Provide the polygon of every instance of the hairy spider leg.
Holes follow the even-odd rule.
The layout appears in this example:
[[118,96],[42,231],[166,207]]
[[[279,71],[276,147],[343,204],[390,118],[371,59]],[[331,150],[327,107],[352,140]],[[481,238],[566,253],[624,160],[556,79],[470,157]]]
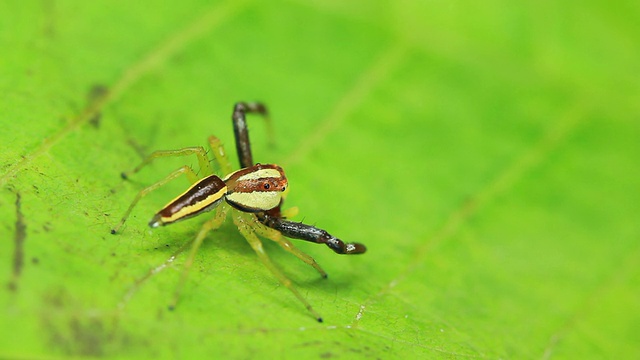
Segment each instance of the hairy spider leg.
[[262,224],[257,221],[255,221],[253,225],[256,233],[261,236],[271,240],[277,243],[285,250],[294,255],[307,264],[311,266],[317,270],[320,274],[322,278],[327,278],[327,274],[317,263],[314,258],[305,253],[294,246],[292,242],[282,236],[280,232],[273,229],[269,228]]
[[124,224],[135,206],[136,206],[140,199],[147,195],[151,192],[159,188],[183,174],[187,174],[186,175],[190,182],[194,183],[197,179],[197,175],[190,167],[185,165],[169,174],[168,176],[161,180],[145,188],[138,192],[138,193],[130,205],[117,225],[111,230],[111,234],[116,234]]
[[274,136],[273,129],[266,106],[264,104],[257,102],[237,102],[234,106],[232,118],[236,143],[236,148],[241,169],[254,166],[246,121],[246,113],[256,113],[262,115],[267,123],[267,128],[269,140],[271,144],[274,144]]
[[216,161],[220,167],[223,177],[225,177],[233,171],[232,166],[227,156],[223,146],[221,143],[220,139],[213,135],[208,138],[210,147],[212,150],[214,157]]
[[195,256],[207,234],[211,231],[219,228],[224,222],[227,216],[228,211],[230,207],[225,203],[224,203],[216,209],[216,213],[214,217],[203,224],[196,237],[189,252],[188,256],[184,264],[184,268],[177,286],[176,287],[172,301],[168,308],[171,310],[175,309],[176,306],[194,260]]
[[[173,150],[165,150],[155,151],[149,155],[136,167],[131,171],[121,173],[122,178],[127,179],[129,176],[138,172],[144,167],[149,164],[154,160],[158,158],[181,156],[187,156],[192,154],[196,154],[199,165],[199,171],[201,178],[214,173],[209,162],[206,151],[201,145],[196,147],[189,147]],[[198,175],[194,176],[188,175],[189,181],[193,183],[198,179]]]
[[290,290],[306,308],[315,317],[318,322],[322,322],[322,318],[299,292],[295,288],[292,284],[291,280],[286,277],[272,262],[264,250],[262,243],[254,232],[256,218],[251,214],[245,213],[238,211],[234,211],[233,220],[240,232],[250,244],[262,262],[282,284]]

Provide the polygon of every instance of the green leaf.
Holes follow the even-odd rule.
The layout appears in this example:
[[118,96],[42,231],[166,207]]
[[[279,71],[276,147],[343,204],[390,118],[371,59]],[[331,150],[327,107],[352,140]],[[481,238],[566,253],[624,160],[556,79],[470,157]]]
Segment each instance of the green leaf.
[[[640,167],[639,82],[640,64],[638,2],[456,2],[370,1],[210,2],[193,0],[164,4],[117,2],[10,1],[0,4],[0,186],[0,229],[4,245],[0,247],[0,357],[243,358],[639,358],[640,330]],[[208,134],[219,136],[236,164],[230,115],[234,101],[263,100],[271,110],[277,145],[270,148],[263,120],[249,118],[255,161],[283,165],[292,187],[286,205],[300,207],[298,219],[323,228],[345,240],[366,243],[369,252],[359,257],[338,256],[324,246],[295,242],[331,275],[323,281],[313,269],[265,239],[266,250],[326,321],[320,325],[259,261],[230,220],[207,238],[196,257],[176,311],[167,309],[181,275],[186,254],[170,257],[194,237],[205,216],[151,231],[146,224],[156,210],[188,185],[180,179],[142,199],[120,235],[108,234],[138,191],[182,165],[198,166],[195,157],[158,160],[125,183],[119,176],[153,150],[205,145]]]

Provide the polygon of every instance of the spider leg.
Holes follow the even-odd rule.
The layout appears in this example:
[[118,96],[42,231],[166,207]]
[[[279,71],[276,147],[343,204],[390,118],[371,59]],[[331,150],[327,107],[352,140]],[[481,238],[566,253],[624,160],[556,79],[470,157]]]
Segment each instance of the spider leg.
[[229,174],[233,171],[232,166],[227,156],[223,146],[221,143],[220,139],[213,135],[208,138],[210,147],[212,150],[214,158],[220,167],[223,177]]
[[254,165],[250,144],[249,136],[246,121],[246,113],[257,113],[263,116],[267,122],[267,127],[270,140],[273,143],[273,130],[268,115],[268,110],[264,104],[256,102],[239,102],[234,105],[232,117],[234,128],[234,132],[236,143],[236,148],[241,168],[246,168]]
[[[201,176],[211,175],[213,171],[210,164],[205,150],[201,145],[197,147],[190,147],[174,150],[167,150],[155,151],[145,158],[142,163],[132,170],[128,172],[122,172],[121,175],[123,179],[127,179],[131,175],[136,173],[157,158],[177,156],[187,156],[195,153],[198,159]],[[195,182],[198,178],[198,176],[191,176],[196,174],[187,174],[191,183]]]
[[366,248],[363,244],[357,243],[345,243],[341,240],[333,236],[324,230],[313,226],[287,220],[279,216],[274,216],[274,214],[263,213],[256,214],[260,222],[269,227],[278,231],[288,237],[316,243],[324,243],[335,252],[339,254],[361,254],[366,252]]
[[254,219],[254,223],[252,226],[255,232],[259,235],[267,238],[277,243],[285,250],[294,255],[304,262],[317,270],[320,274],[322,278],[327,278],[327,274],[317,263],[312,257],[298,249],[288,239],[284,238],[280,232],[265,226]]
[[318,322],[322,322],[322,318],[319,315],[299,292],[293,286],[291,281],[273,264],[264,250],[262,243],[253,230],[251,216],[251,214],[243,213],[238,211],[234,211],[233,220],[241,233],[249,243],[256,253],[262,262],[283,285],[289,289],[316,319]]
[[194,260],[196,254],[204,239],[209,232],[218,228],[223,224],[226,218],[229,207],[224,204],[218,208],[215,216],[203,224],[194,241],[185,262],[183,271],[178,284],[174,293],[174,296],[169,308],[171,310],[175,309],[189,272]]
[[182,166],[182,167],[172,172],[168,176],[161,180],[141,190],[136,196],[117,225],[111,230],[111,234],[115,234],[118,232],[129,216],[131,212],[136,205],[140,199],[147,195],[151,192],[157,189],[180,176],[181,174],[185,174],[191,182],[195,182],[198,178],[196,174],[191,167],[187,166]]

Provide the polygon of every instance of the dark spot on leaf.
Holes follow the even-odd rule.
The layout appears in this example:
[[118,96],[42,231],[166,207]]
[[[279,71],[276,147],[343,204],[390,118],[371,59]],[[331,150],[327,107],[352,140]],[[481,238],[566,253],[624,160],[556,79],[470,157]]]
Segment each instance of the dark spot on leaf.
[[98,110],[101,109],[109,94],[109,88],[101,84],[97,84],[92,86],[87,95],[87,103],[86,107],[84,111],[89,117],[89,122],[95,129],[99,128],[101,119],[101,112]]
[[102,115],[102,113],[101,112],[97,112],[89,119],[89,123],[96,129],[100,127],[100,123]]
[[16,217],[14,237],[13,273],[12,274],[12,278],[8,285],[8,289],[12,291],[16,291],[18,287],[17,284],[22,271],[24,260],[24,243],[26,239],[26,227],[21,209],[21,197],[20,193],[16,193],[16,199],[15,203],[16,211]]
[[89,104],[90,104],[94,103],[98,101],[102,101],[108,94],[109,91],[107,86],[100,84],[94,84],[89,91],[87,96],[87,100]]
[[51,347],[72,358],[103,357],[114,355],[113,351],[121,351],[134,345],[141,346],[147,346],[148,340],[134,338],[131,334],[126,333],[119,327],[114,314],[109,313],[99,314],[91,314],[88,310],[86,304],[80,302],[63,289],[58,289],[44,294],[43,301],[44,308],[40,311],[41,327]]
[[47,0],[42,2],[43,8],[44,8],[43,15],[43,31],[44,35],[50,38],[55,38],[56,32],[56,21],[55,0]]
[[127,138],[127,144],[132,147],[141,158],[142,158],[146,157],[147,153],[147,151],[145,147],[138,143],[135,139],[131,138]]

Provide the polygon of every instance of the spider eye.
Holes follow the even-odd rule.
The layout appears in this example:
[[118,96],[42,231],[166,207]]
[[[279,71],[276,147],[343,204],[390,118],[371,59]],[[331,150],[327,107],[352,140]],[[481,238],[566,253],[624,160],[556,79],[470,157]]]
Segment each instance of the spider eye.
[[266,183],[264,185],[264,189],[266,190],[270,189],[270,184]]

